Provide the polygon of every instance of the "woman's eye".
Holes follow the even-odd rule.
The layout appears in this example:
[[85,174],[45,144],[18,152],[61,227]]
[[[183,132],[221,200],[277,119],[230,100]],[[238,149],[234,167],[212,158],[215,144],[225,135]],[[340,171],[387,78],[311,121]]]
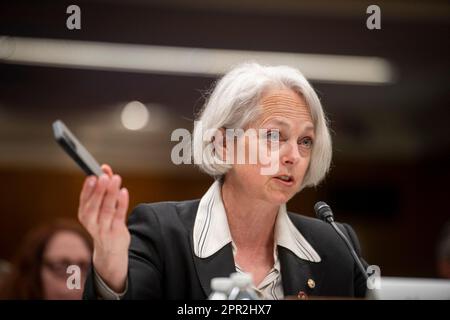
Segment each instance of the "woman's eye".
[[271,142],[275,142],[279,141],[280,135],[279,137],[279,132],[277,131],[269,131],[266,136],[268,141]]
[[308,148],[311,148],[313,144],[313,140],[309,137],[308,137],[301,139],[299,145],[300,143],[300,146]]

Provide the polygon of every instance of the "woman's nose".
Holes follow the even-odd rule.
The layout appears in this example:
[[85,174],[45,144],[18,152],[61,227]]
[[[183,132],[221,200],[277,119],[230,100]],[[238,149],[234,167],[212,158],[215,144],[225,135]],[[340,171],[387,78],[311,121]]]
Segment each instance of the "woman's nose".
[[297,163],[300,159],[301,156],[298,147],[296,140],[295,142],[286,142],[281,149],[281,162],[286,165],[293,165]]

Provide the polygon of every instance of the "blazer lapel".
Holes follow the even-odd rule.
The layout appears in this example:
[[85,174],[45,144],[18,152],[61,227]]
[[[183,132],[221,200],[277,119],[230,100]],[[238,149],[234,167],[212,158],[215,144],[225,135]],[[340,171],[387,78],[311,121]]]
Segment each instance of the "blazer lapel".
[[208,297],[211,293],[211,289],[210,284],[212,279],[216,277],[229,277],[231,273],[236,272],[231,243],[226,245],[214,254],[207,258],[200,258],[194,253],[193,232],[193,228],[200,200],[192,201],[192,206],[183,208],[180,213],[180,216],[186,226],[188,233],[188,240],[190,245],[191,253],[198,278],[205,296]]
[[311,295],[315,296],[319,295],[322,276],[320,269],[322,269],[317,267],[320,263],[311,262],[299,258],[288,249],[278,246],[278,253],[280,261],[282,281],[284,294],[285,297],[289,296],[293,296],[297,297],[303,293],[306,297]]
[[192,254],[198,277],[200,281],[203,290],[207,298],[211,293],[211,289],[210,284],[212,279],[218,277],[229,277],[231,273],[236,272],[232,250],[231,242],[228,244],[214,254],[209,257],[205,258],[200,258],[196,256],[194,252],[193,240],[192,233],[190,236],[190,241]]

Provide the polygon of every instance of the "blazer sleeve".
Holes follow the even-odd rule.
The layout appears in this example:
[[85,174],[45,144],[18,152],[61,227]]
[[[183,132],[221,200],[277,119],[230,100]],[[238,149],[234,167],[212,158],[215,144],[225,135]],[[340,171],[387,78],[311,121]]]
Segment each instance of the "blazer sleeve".
[[[147,204],[140,204],[132,212],[128,221],[128,227],[131,236],[131,240],[129,250],[129,260],[127,282],[128,287],[122,299],[163,299],[162,280],[163,282],[163,242],[159,220],[151,206]],[[83,299],[97,299],[99,296],[96,291],[94,275],[94,271],[92,267],[86,280]]]
[[[355,262],[354,267],[354,293],[356,297],[366,297],[367,285],[366,280],[360,269]],[[360,260],[366,270],[369,264],[361,257],[361,249],[359,241],[357,236],[353,228],[349,225],[344,223],[342,225],[346,234],[347,234],[350,241],[357,255],[360,259]]]

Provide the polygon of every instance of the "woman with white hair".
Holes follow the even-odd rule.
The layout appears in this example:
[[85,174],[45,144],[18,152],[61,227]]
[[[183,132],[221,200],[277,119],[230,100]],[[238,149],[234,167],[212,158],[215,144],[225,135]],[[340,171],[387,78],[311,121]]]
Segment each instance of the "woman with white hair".
[[[80,195],[79,219],[94,239],[93,268],[85,287],[85,298],[122,299],[205,299],[211,293],[210,282],[214,277],[227,277],[235,271],[251,274],[255,290],[262,299],[281,299],[288,296],[364,296],[366,285],[364,277],[355,264],[345,244],[329,225],[319,220],[288,212],[285,204],[304,187],[317,185],[329,170],[332,154],[331,140],[322,106],[313,88],[298,70],[285,66],[267,66],[251,63],[237,66],[218,81],[201,113],[193,134],[193,152],[195,163],[216,180],[200,200],[140,204],[132,213],[126,226],[126,215],[129,197],[126,189],[121,187],[121,178],[113,173],[109,165],[102,166],[105,174],[98,178],[91,176],[86,179]],[[350,239],[359,255],[358,239],[348,224],[339,226]],[[250,155],[262,150],[268,158],[249,161]],[[240,131],[257,133],[253,135],[228,134]],[[244,162],[235,156],[244,154]],[[212,130],[215,135],[204,135]]]

